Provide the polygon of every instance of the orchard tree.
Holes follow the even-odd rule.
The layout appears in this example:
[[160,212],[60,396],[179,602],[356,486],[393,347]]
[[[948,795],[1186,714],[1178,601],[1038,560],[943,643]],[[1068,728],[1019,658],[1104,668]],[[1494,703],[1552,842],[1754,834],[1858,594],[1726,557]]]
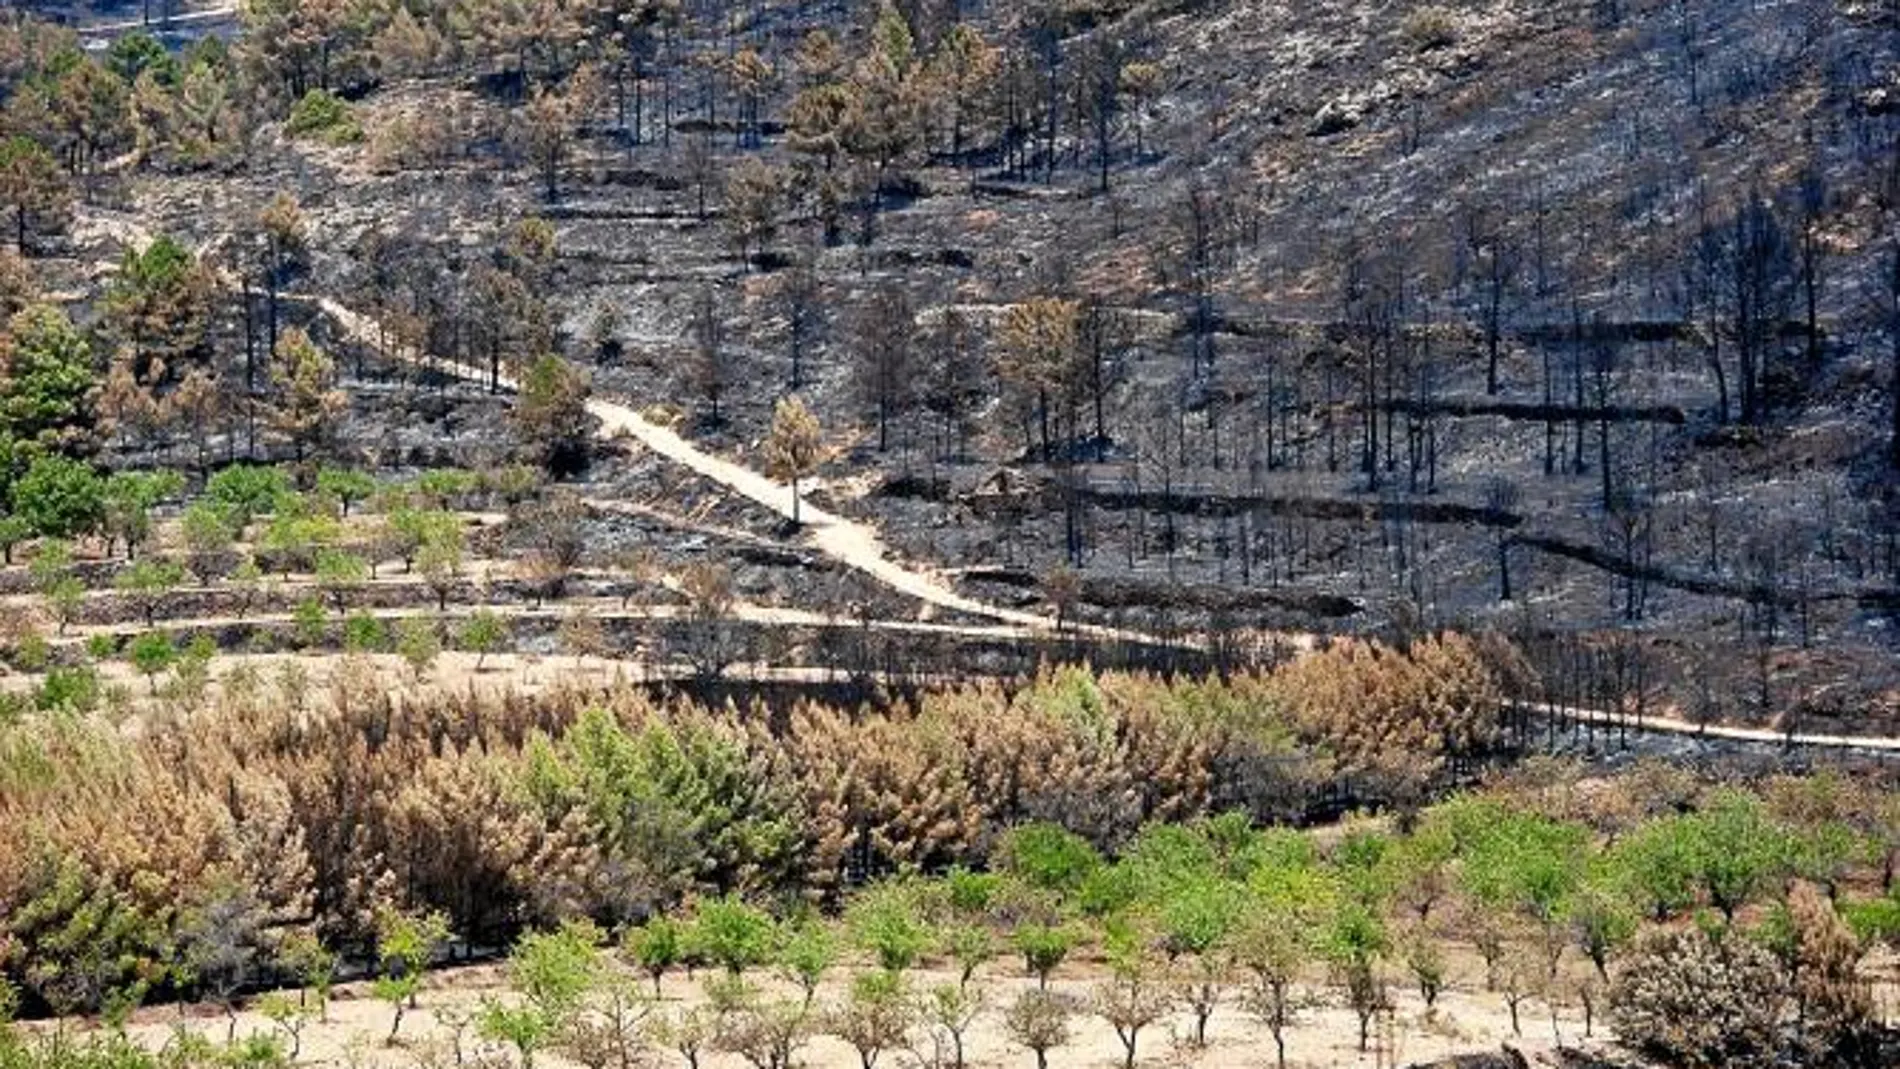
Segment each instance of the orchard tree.
[[1251,893],[1242,904],[1234,939],[1235,960],[1247,971],[1249,979],[1243,1001],[1248,1011],[1266,1026],[1275,1043],[1277,1064],[1284,1069],[1286,1062],[1286,1034],[1295,1023],[1301,1006],[1294,987],[1305,967],[1315,957],[1310,916],[1303,900],[1295,901],[1288,896],[1271,890]]
[[792,522],[797,525],[800,521],[799,480],[816,470],[821,455],[822,433],[816,418],[802,401],[795,396],[786,396],[777,402],[769,436],[765,446],[769,474],[790,484],[792,501]]
[[1078,934],[1070,925],[1029,922],[1018,926],[1013,936],[1014,947],[1024,960],[1025,969],[1037,978],[1039,988],[1046,989],[1051,975],[1062,963],[1079,940]]
[[683,961],[686,955],[688,933],[679,922],[663,914],[657,914],[642,924],[628,929],[621,938],[621,954],[651,978],[655,999],[661,996],[661,985],[664,974]]
[[184,477],[173,471],[150,472],[115,472],[106,479],[103,490],[104,510],[102,527],[109,546],[115,539],[124,545],[128,559],[135,557],[139,546],[149,539],[152,527],[151,512],[163,501],[181,494],[184,487]]
[[391,1004],[394,1014],[388,1040],[394,1043],[406,1009],[415,1008],[423,975],[438,951],[448,940],[449,932],[447,919],[439,913],[419,914],[386,910],[378,915],[376,951],[379,964],[378,977],[372,986],[376,997]]
[[1698,825],[1688,816],[1669,815],[1648,819],[1610,847],[1609,860],[1625,891],[1639,910],[1655,921],[1664,921],[1695,905],[1699,863],[1700,839]]
[[713,1038],[717,1049],[737,1054],[757,1069],[790,1069],[799,1064],[796,1056],[811,1036],[811,1015],[803,1004],[795,1000],[763,999],[753,992],[746,992],[737,1003],[724,1013]]
[[121,572],[114,580],[115,587],[133,603],[148,628],[156,625],[157,612],[166,598],[182,583],[184,576],[183,569],[171,560],[140,560]]
[[331,600],[337,613],[342,614],[347,611],[347,597],[370,578],[369,567],[360,556],[337,549],[325,548],[316,552],[313,569],[313,576],[319,590]]
[[1157,978],[1167,970],[1149,958],[1145,933],[1134,931],[1119,939],[1112,938],[1109,955],[1111,976],[1094,987],[1093,1010],[1110,1023],[1123,1047],[1123,1069],[1134,1069],[1140,1034],[1151,1025],[1163,1019],[1173,1009],[1173,998],[1166,984]]
[[11,494],[13,511],[40,538],[69,539],[97,532],[105,515],[105,483],[88,464],[56,454],[48,454],[38,457],[13,484]]
[[691,931],[691,945],[710,962],[723,968],[730,976],[739,977],[748,968],[763,964],[771,959],[776,930],[769,916],[734,895],[702,902],[695,916]]
[[445,612],[449,596],[453,593],[460,578],[463,559],[463,549],[459,527],[447,527],[445,537],[427,539],[417,553],[416,568],[435,596],[438,612]]
[[353,505],[369,499],[377,492],[376,479],[368,473],[349,469],[326,466],[318,472],[315,484],[318,493],[333,499],[337,502],[342,516],[347,518]]
[[905,881],[890,881],[868,887],[853,896],[847,907],[845,922],[857,944],[871,953],[883,970],[899,974],[913,965],[933,944],[933,935],[919,908],[916,887]]
[[133,640],[128,649],[129,658],[138,671],[147,676],[150,693],[157,695],[156,676],[171,667],[178,660],[178,650],[169,635],[158,631],[148,631]]
[[1726,922],[1733,923],[1737,911],[1754,900],[1786,869],[1787,848],[1785,835],[1768,820],[1758,799],[1733,789],[1717,792],[1691,820],[1698,840],[1695,853],[1697,878],[1710,904],[1721,912]]
[[1373,1018],[1387,1007],[1389,1001],[1381,963],[1389,945],[1384,925],[1377,915],[1359,903],[1347,903],[1336,911],[1325,933],[1325,954],[1359,1024],[1358,1046],[1362,1054],[1368,1049]]
[[1240,887],[1219,878],[1202,876],[1184,880],[1169,891],[1159,907],[1157,918],[1164,946],[1170,956],[1185,956],[1189,959],[1180,978],[1184,999],[1196,1020],[1191,1043],[1198,1048],[1206,1047],[1208,1023],[1223,998],[1231,971],[1230,936],[1244,899]]
[[802,990],[804,1007],[809,1008],[814,1000],[817,988],[823,978],[837,962],[839,950],[837,941],[829,928],[821,920],[807,919],[788,928],[781,938],[777,958],[780,971]]
[[396,626],[396,639],[397,651],[410,668],[415,679],[419,682],[425,678],[442,652],[441,639],[436,621],[422,616],[407,616],[398,620]]
[[485,999],[480,1016],[480,1030],[484,1036],[505,1041],[516,1048],[522,1069],[531,1069],[534,1055],[582,1011],[586,997],[602,982],[603,972],[595,947],[599,933],[588,924],[569,922],[552,933],[530,933],[521,937],[509,955],[508,974],[510,985],[519,995],[519,1003],[510,1005],[495,999]]
[[922,1018],[939,1040],[939,1051],[946,1043],[949,1049],[946,1069],[966,1069],[966,1035],[987,1006],[987,999],[982,990],[963,984],[939,984],[931,988],[922,1002]]
[[1005,1029],[1015,1043],[1033,1053],[1037,1069],[1048,1069],[1048,1052],[1070,1042],[1070,1021],[1075,1012],[1074,1004],[1067,996],[1038,988],[1024,990],[1008,1008],[1004,1017]]
[[908,1033],[916,1019],[916,1011],[908,987],[899,973],[887,968],[863,973],[853,979],[846,1000],[829,1013],[829,1030],[852,1046],[859,1056],[861,1069],[875,1069],[883,1051],[904,1048]]

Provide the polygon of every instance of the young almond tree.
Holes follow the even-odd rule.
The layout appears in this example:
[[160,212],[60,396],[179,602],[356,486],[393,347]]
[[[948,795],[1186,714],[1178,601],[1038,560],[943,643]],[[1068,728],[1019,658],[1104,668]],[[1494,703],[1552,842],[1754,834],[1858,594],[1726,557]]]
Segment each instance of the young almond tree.
[[1275,1043],[1277,1067],[1286,1069],[1286,1035],[1295,1022],[1301,1007],[1295,986],[1303,969],[1313,956],[1308,918],[1301,917],[1295,905],[1272,893],[1256,893],[1243,909],[1234,941],[1236,960],[1250,973],[1243,1000],[1247,1010],[1267,1028]]
[[1359,1023],[1359,1051],[1368,1050],[1372,1019],[1389,1004],[1381,963],[1389,945],[1383,922],[1360,902],[1348,902],[1337,910],[1325,934],[1327,957]]
[[656,915],[641,925],[628,929],[622,936],[621,951],[625,959],[636,966],[650,977],[655,998],[660,997],[663,976],[668,970],[681,963],[685,955],[685,933],[678,922],[664,915]]
[[876,1069],[883,1051],[903,1048],[909,1031],[917,1016],[908,986],[899,973],[886,969],[861,974],[853,982],[847,999],[829,1013],[829,1030],[852,1046],[859,1054],[861,1069]]
[[603,979],[602,965],[595,948],[600,933],[589,924],[569,922],[554,932],[525,934],[515,945],[509,960],[509,981],[520,1000],[512,1005],[492,998],[485,1001],[477,1027],[485,1037],[504,1041],[517,1049],[522,1069],[531,1069],[535,1053],[547,1045],[560,1029],[580,1011],[587,996]]
[[422,915],[389,910],[378,917],[377,953],[381,974],[372,987],[376,997],[391,1004],[395,1012],[387,1042],[394,1044],[406,1010],[415,1007],[423,976],[439,947],[447,942],[449,933],[446,917],[438,913]]
[[783,935],[777,957],[779,969],[787,978],[798,985],[803,994],[803,1006],[809,1009],[815,997],[816,990],[825,975],[837,961],[838,953],[837,941],[824,923],[818,920],[808,920],[788,928]]
[[772,952],[776,928],[770,916],[732,895],[702,903],[695,918],[691,932],[691,945],[707,960],[722,967],[732,978],[740,977],[746,969],[767,962]]
[[1208,1024],[1223,998],[1233,970],[1228,938],[1242,898],[1239,886],[1210,876],[1183,881],[1161,904],[1158,917],[1167,952],[1183,957],[1180,991],[1196,1022],[1191,1043],[1198,1048],[1206,1047]]
[[1167,985],[1159,976],[1167,971],[1163,964],[1152,960],[1146,949],[1147,940],[1138,932],[1115,940],[1110,952],[1111,977],[1095,986],[1092,1008],[1113,1027],[1123,1047],[1123,1069],[1133,1069],[1137,1055],[1139,1037],[1146,1028],[1165,1017],[1173,1007],[1173,999]]
[[941,984],[931,988],[922,1004],[923,1018],[938,1043],[937,1049],[944,1054],[938,1064],[947,1063],[949,1069],[964,1069],[966,1062],[966,1035],[988,1003],[982,991],[964,984]]
[[1076,1009],[1068,996],[1038,988],[1024,990],[1007,1010],[1004,1019],[1005,1027],[1013,1042],[1034,1054],[1037,1069],[1048,1069],[1048,1051],[1067,1044],[1070,1038],[1070,1021]]

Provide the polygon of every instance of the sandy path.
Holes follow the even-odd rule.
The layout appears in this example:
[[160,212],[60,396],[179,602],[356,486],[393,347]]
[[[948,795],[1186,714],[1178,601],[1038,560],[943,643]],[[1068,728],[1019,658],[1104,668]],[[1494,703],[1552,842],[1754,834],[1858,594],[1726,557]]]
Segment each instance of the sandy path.
[[[1054,617],[989,604],[956,592],[941,576],[894,560],[875,528],[803,502],[797,508],[809,545],[833,559],[929,606],[1047,632],[1058,630]],[[790,488],[762,474],[701,449],[673,430],[647,419],[627,404],[595,397],[587,402],[588,413],[600,421],[602,437],[629,437],[654,452],[790,520],[795,509]],[[351,341],[375,347],[386,337],[374,321],[328,296],[292,298],[311,301],[339,324]],[[1079,624],[1073,630],[1092,637],[1160,645],[1165,643],[1149,635]],[[486,370],[436,359],[427,361],[429,367],[472,381],[489,381]],[[516,381],[504,374],[498,382],[503,389],[515,390]]]
[[1786,732],[1774,729],[1714,724],[1702,724],[1666,715],[1646,714],[1638,721],[1608,711],[1551,705],[1544,703],[1521,703],[1524,707],[1542,715],[1554,715],[1585,722],[1599,731],[1614,731],[1626,726],[1633,733],[1656,733],[1776,745],[1900,753],[1900,738],[1884,736],[1855,736],[1825,733]]

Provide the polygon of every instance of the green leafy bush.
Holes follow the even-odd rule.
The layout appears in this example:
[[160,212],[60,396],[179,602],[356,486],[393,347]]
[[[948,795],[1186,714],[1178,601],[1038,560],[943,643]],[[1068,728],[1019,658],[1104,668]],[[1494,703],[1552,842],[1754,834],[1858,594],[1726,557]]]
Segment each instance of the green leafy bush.
[[362,140],[364,133],[349,104],[336,95],[318,87],[310,90],[294,104],[285,128],[293,137],[314,137],[335,145],[352,143]]

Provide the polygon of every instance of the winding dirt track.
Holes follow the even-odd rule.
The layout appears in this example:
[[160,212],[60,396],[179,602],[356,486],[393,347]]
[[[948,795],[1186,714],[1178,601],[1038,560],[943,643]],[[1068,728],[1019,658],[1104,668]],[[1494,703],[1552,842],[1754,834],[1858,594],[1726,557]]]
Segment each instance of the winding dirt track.
[[[1059,628],[1054,617],[993,605],[958,593],[939,576],[893,559],[875,528],[803,502],[798,509],[808,545],[827,556],[933,608],[967,614],[1034,631],[1053,632]],[[627,404],[595,397],[586,402],[588,413],[599,420],[602,438],[629,437],[654,452],[790,520],[794,506],[790,489],[758,472],[704,451],[671,429],[649,420]],[[336,322],[351,341],[378,349],[386,334],[380,331],[375,320],[326,295],[294,297],[313,304]],[[404,351],[397,358],[468,380],[484,382],[490,377],[483,369]],[[1097,638],[1157,645],[1186,645],[1135,632],[1091,625],[1076,625],[1073,632]],[[517,384],[513,378],[502,374],[498,385],[512,392]]]

